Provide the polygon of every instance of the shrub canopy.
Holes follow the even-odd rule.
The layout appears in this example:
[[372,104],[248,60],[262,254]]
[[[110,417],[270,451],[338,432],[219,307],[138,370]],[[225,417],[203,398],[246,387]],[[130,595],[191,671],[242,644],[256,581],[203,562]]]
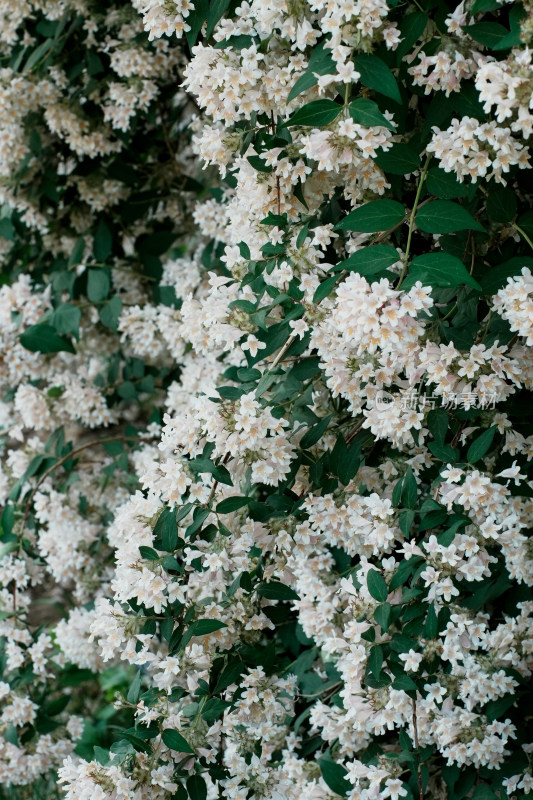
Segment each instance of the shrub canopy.
[[533,788],[527,687],[533,665],[533,549],[529,534],[533,517],[531,390],[533,386],[533,222],[528,141],[533,130],[532,3],[465,0],[454,9],[441,0],[143,0],[0,0],[0,360],[1,494],[0,587],[0,798],[85,800],[331,800],[520,799]]

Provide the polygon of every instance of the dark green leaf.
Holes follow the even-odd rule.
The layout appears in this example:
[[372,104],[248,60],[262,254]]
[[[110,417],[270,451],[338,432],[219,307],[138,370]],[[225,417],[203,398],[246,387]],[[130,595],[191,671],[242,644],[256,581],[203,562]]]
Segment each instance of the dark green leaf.
[[461,230],[474,230],[483,231],[484,229],[465,208],[460,205],[447,200],[435,200],[423,206],[416,215],[415,222],[419,229],[429,233],[449,233]]
[[450,199],[467,196],[471,193],[469,189],[464,183],[460,183],[456,178],[453,172],[447,173],[439,167],[434,167],[428,171],[426,185],[429,193],[441,199]]
[[209,5],[209,10],[207,16],[206,36],[208,39],[211,35],[215,26],[224,15],[230,4],[230,0],[210,0]]
[[424,626],[424,638],[432,639],[436,637],[438,633],[438,626],[437,617],[433,603],[431,603],[428,610]]
[[105,299],[108,295],[110,287],[110,279],[107,270],[101,269],[88,269],[87,286],[87,297],[93,302],[99,302]]
[[271,581],[267,583],[260,583],[256,590],[257,594],[267,599],[281,600],[284,601],[300,599],[297,593],[292,589],[279,581]]
[[223,713],[231,704],[218,698],[210,698],[203,708],[201,716],[206,722],[211,722],[220,717]]
[[384,231],[397,225],[405,218],[406,212],[405,207],[397,201],[389,199],[384,199],[367,203],[354,210],[343,219],[335,226],[335,230],[344,230],[366,232],[373,232]]
[[65,303],[56,309],[51,319],[53,325],[59,334],[73,334],[78,341],[79,335],[79,327],[81,320],[81,311],[78,307]]
[[336,265],[335,270],[343,269],[349,271],[355,271],[362,275],[373,275],[383,271],[398,261],[400,257],[394,247],[387,245],[382,245],[378,244],[369,247],[365,247],[351,254],[348,259]]
[[365,98],[359,98],[350,103],[349,108],[350,115],[355,122],[366,127],[382,126],[394,131],[396,130],[394,125],[384,116],[375,102]]
[[331,51],[324,46],[328,43],[324,41],[315,47],[311,53],[308,63],[308,68],[304,74],[298,79],[292,88],[287,98],[287,104],[303,92],[317,84],[318,80],[317,75],[322,75],[336,72],[336,66],[331,56]]
[[193,749],[182,735],[178,731],[171,729],[165,729],[162,733],[162,739],[164,743],[168,748],[179,752],[188,753],[194,753]]
[[288,125],[295,125],[319,127],[327,125],[336,119],[342,110],[342,106],[334,101],[325,98],[312,101],[301,108],[296,110],[285,124]]
[[335,286],[338,280],[338,276],[335,275],[328,278],[321,283],[317,288],[313,296],[313,303],[318,304],[322,300],[329,295]]
[[187,779],[187,789],[190,800],[206,800],[207,794],[207,787],[204,778],[200,775],[193,775]]
[[388,596],[388,590],[387,585],[382,575],[374,569],[370,569],[367,575],[367,584],[370,595],[379,602],[382,603],[386,601]]
[[472,796],[472,800],[498,800],[497,796],[488,784],[481,784],[476,787]]
[[122,300],[116,295],[106,303],[99,309],[99,318],[103,325],[114,331],[117,331],[120,316],[122,309]]
[[383,632],[387,631],[390,623],[391,606],[388,602],[384,602],[375,609],[374,614],[374,618],[377,623],[381,626]]
[[111,255],[112,249],[112,234],[106,222],[102,218],[98,223],[94,237],[93,248],[94,255],[97,261],[103,262]]
[[226,623],[215,619],[199,619],[190,626],[189,631],[192,631],[192,636],[201,636],[206,635],[223,628],[227,627]]
[[140,671],[137,671],[129,687],[127,694],[127,699],[129,703],[136,704],[140,695],[141,683],[142,680]]
[[482,21],[462,28],[467,33],[477,42],[490,48],[493,48],[501,42],[501,40],[510,33],[505,27],[498,23],[487,21]]
[[517,211],[517,201],[515,192],[507,187],[497,186],[491,188],[486,205],[487,214],[492,221],[501,224],[506,224],[515,218]]
[[394,100],[398,103],[401,103],[401,98],[397,83],[391,71],[381,59],[375,55],[365,54],[357,54],[354,59],[355,68],[360,74],[360,80],[363,85],[376,91]]
[[209,4],[208,0],[195,0],[195,1],[189,14],[186,19],[188,25],[191,29],[185,31],[185,35],[190,48],[195,44],[203,24],[207,19],[209,12]]
[[420,255],[414,258],[409,269],[409,278],[404,284],[404,289],[418,281],[420,281],[425,285],[439,287],[452,287],[464,284],[471,286],[476,289],[481,290],[480,285],[469,273],[463,263],[457,257],[441,252]]
[[401,175],[413,173],[420,167],[420,158],[417,152],[408,145],[403,143],[394,143],[391,148],[386,151],[379,152],[375,159],[378,166],[386,172],[396,175]]
[[331,760],[324,758],[319,758],[318,763],[324,781],[333,792],[341,796],[345,796],[353,787],[346,778],[347,772],[343,766]]
[[332,415],[328,415],[322,419],[308,430],[304,435],[300,441],[300,447],[304,450],[313,446],[319,441],[326,431]]
[[250,500],[249,498],[240,496],[236,496],[232,497],[228,497],[217,504],[216,508],[216,512],[220,514],[225,514],[230,513],[244,507],[249,504]]
[[473,441],[468,450],[467,459],[469,463],[473,464],[483,457],[491,447],[495,434],[498,429],[498,425],[494,425],[489,428]]
[[53,326],[45,323],[41,323],[29,327],[20,335],[20,342],[24,348],[33,352],[48,353],[56,353],[62,351],[75,353],[74,347],[70,340],[58,334]]

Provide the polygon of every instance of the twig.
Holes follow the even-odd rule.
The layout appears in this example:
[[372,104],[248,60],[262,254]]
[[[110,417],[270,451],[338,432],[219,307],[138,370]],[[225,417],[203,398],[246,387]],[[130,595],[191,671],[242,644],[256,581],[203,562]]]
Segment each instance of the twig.
[[396,289],[400,287],[405,277],[407,270],[412,236],[416,214],[418,209],[420,196],[425,180],[431,159],[431,155],[428,155],[422,171],[413,206],[410,214],[408,236],[404,258],[404,262],[398,283]]
[[531,239],[522,228],[515,223],[513,223],[512,227],[522,236],[532,249],[533,249],[533,242]]
[[[219,482],[216,478],[211,489],[211,491],[207,501],[206,506],[210,507],[209,506],[215,494],[217,488],[219,484]],[[231,454],[227,453],[224,458],[222,463],[225,465],[229,459]]]
[[24,531],[26,523],[31,507],[32,502],[38,490],[43,483],[56,468],[61,466],[69,460],[85,450],[103,444],[121,441],[139,441],[139,437],[135,436],[115,436],[88,442],[74,449],[60,459],[45,471],[39,479],[31,492],[26,504],[22,520],[21,535]]
[[419,793],[419,800],[423,800],[424,796],[421,765],[419,742],[417,723],[417,715],[416,702],[415,698],[412,698],[413,710],[412,721],[414,733],[414,741],[417,764],[418,787]]

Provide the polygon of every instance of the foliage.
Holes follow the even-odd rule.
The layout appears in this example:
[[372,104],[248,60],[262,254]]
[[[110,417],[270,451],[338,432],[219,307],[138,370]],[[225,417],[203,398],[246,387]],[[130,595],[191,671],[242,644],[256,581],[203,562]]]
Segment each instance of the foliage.
[[323,2],[186,2],[1,0],[0,59],[0,334],[2,338],[0,612],[0,797],[165,800],[247,799],[522,798],[533,788],[526,707],[532,665],[533,485],[526,474],[532,456],[533,234],[527,141],[532,131],[531,3],[467,0],[452,10],[442,0]]

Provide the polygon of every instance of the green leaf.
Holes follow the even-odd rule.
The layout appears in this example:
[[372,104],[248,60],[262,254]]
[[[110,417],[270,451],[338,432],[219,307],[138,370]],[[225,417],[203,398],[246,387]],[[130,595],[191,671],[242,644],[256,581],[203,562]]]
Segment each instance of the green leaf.
[[415,508],[417,499],[418,489],[412,468],[409,466],[402,480],[401,500],[403,507],[411,509]]
[[449,421],[449,417],[444,409],[432,409],[428,415],[426,424],[430,432],[436,441],[443,444],[448,429]]
[[185,34],[189,47],[192,48],[195,44],[203,24],[207,19],[209,11],[209,4],[208,0],[195,0],[192,9],[186,19],[187,23],[190,28]]
[[372,674],[375,678],[379,680],[384,658],[383,649],[379,644],[371,647],[367,663],[367,672]]
[[497,0],[475,0],[475,1],[471,9],[471,14],[477,14],[483,12],[493,11],[501,7],[501,3]]
[[219,620],[207,619],[203,619],[193,622],[183,636],[178,646],[183,650],[193,637],[207,635],[223,628],[227,627],[227,625]]
[[75,336],[76,340],[79,340],[79,327],[81,320],[81,311],[78,307],[65,303],[57,308],[51,318],[51,322],[59,334],[71,334]]
[[68,260],[68,267],[73,267],[80,263],[83,257],[84,252],[85,248],[85,241],[84,237],[79,237],[76,242],[72,250]]
[[194,750],[182,735],[177,731],[173,729],[165,729],[162,733],[162,739],[165,745],[170,749],[180,752],[193,754]]
[[94,255],[97,261],[103,262],[111,255],[112,249],[112,234],[106,222],[102,219],[100,219],[96,228],[93,243],[93,249]]
[[322,282],[317,288],[313,296],[313,303],[317,304],[331,293],[336,284],[339,279],[337,275],[333,275]]
[[473,441],[468,450],[467,455],[467,459],[470,464],[474,464],[484,456],[491,446],[496,432],[498,429],[498,425],[493,425],[485,431]]
[[383,271],[398,261],[401,258],[395,248],[391,246],[378,244],[373,246],[363,248],[350,255],[349,258],[335,266],[335,270],[343,269],[349,271],[355,271],[362,275],[372,275]]
[[210,698],[203,708],[201,715],[204,720],[208,722],[211,722],[220,717],[231,704],[218,698]]
[[318,442],[325,432],[332,417],[332,415],[328,415],[322,419],[316,424],[314,425],[305,433],[300,441],[300,447],[304,450],[313,446]]
[[461,230],[473,230],[484,231],[484,229],[465,208],[460,205],[447,200],[436,200],[426,204],[420,209],[416,215],[415,220],[416,224],[420,230],[429,233],[449,233]]
[[299,600],[299,596],[293,589],[278,581],[271,581],[267,583],[266,582],[260,583],[256,590],[257,594],[267,599],[282,600],[282,601]]
[[370,595],[379,602],[382,603],[386,601],[389,593],[386,582],[382,575],[374,569],[370,569],[367,575],[367,584]]
[[520,275],[523,267],[528,267],[533,271],[533,258],[526,256],[518,256],[510,259],[502,264],[487,271],[480,279],[483,293],[487,295],[493,295],[501,288],[506,285],[508,278],[515,276]]
[[139,545],[139,551],[142,558],[148,560],[153,561],[157,561],[160,559],[160,555],[152,548],[147,546]]
[[14,241],[15,235],[15,229],[11,220],[3,217],[0,221],[0,236],[10,241]]
[[345,796],[353,787],[346,777],[347,771],[342,765],[326,758],[319,758],[318,763],[324,781],[333,792],[341,796]]
[[27,71],[30,70],[40,62],[52,48],[55,43],[53,39],[47,39],[34,50],[33,50],[24,66],[23,71]]
[[140,671],[137,671],[129,687],[127,694],[127,699],[129,703],[136,704],[140,694],[141,684],[142,679]]
[[99,318],[103,325],[114,331],[118,331],[118,325],[120,316],[122,309],[122,302],[119,296],[115,295],[99,309]]
[[426,182],[426,186],[430,194],[442,199],[450,199],[468,196],[472,193],[470,188],[457,180],[453,172],[447,173],[439,167],[434,167],[428,171]]
[[87,295],[90,301],[95,302],[99,302],[105,299],[108,295],[110,287],[110,278],[107,269],[89,269],[87,279]]
[[503,38],[509,34],[509,30],[499,23],[487,21],[482,21],[477,23],[463,27],[463,31],[470,35],[475,41],[490,48],[493,48],[500,43]]
[[206,800],[207,794],[207,787],[204,778],[200,775],[196,774],[188,778],[186,783],[187,787],[187,790],[190,800]]
[[230,513],[244,507],[249,504],[250,500],[248,497],[237,496],[233,496],[225,499],[218,503],[216,507],[216,512],[220,514],[225,514]]
[[515,192],[508,187],[496,186],[491,189],[487,199],[486,208],[487,214],[492,221],[501,224],[506,224],[515,218],[517,211],[517,201]]
[[321,127],[327,125],[336,119],[343,107],[339,104],[331,100],[325,98],[312,101],[294,112],[284,125],[295,125]]
[[444,253],[438,252],[420,255],[414,258],[409,269],[409,277],[402,286],[406,289],[417,281],[421,281],[425,285],[439,287],[452,287],[460,285],[468,285],[481,291],[480,285],[469,273],[463,263],[457,257]]
[[251,35],[241,34],[232,36],[227,39],[218,42],[214,45],[215,49],[226,49],[231,47],[235,50],[247,49],[254,44],[254,40]]
[[70,340],[58,334],[53,326],[45,323],[40,323],[29,327],[20,335],[20,343],[26,349],[33,352],[38,352],[46,354],[63,351],[72,353],[76,352],[72,343]]
[[403,58],[411,49],[416,42],[421,37],[425,30],[428,22],[428,16],[421,12],[413,11],[415,12],[404,14],[399,24],[401,36],[401,40],[396,50],[396,55],[399,63]]
[[264,159],[263,159],[258,156],[248,156],[247,159],[251,166],[256,170],[262,172],[268,173],[272,172],[272,166],[267,165]]
[[351,212],[335,226],[335,230],[345,230],[363,232],[373,232],[384,231],[397,225],[405,218],[406,210],[404,206],[395,200],[387,199],[368,202]]
[[216,25],[224,15],[230,4],[230,0],[210,0],[209,5],[209,10],[207,15],[206,38],[210,37]]
[[201,636],[206,635],[223,628],[227,627],[226,623],[215,619],[201,619],[194,622],[189,629],[193,636]]
[[176,518],[175,512],[171,509],[167,507],[160,514],[154,527],[154,537],[161,540],[161,545],[160,549],[167,552],[172,552],[177,548],[178,540],[178,536]]
[[475,790],[472,796],[472,800],[498,800],[497,796],[491,788],[486,784],[481,784],[476,786]]
[[379,624],[383,632],[387,631],[390,623],[391,606],[388,602],[384,602],[375,609],[374,613],[374,617],[375,621]]
[[354,59],[355,70],[360,73],[360,80],[363,85],[376,91],[392,99],[398,103],[401,103],[401,98],[397,83],[391,71],[379,57],[368,54],[358,54]]
[[420,167],[420,158],[417,152],[407,144],[401,143],[394,143],[390,149],[378,153],[374,160],[381,169],[391,174],[400,175],[409,174],[414,172]]
[[382,114],[375,102],[365,98],[359,98],[350,103],[349,108],[350,115],[355,123],[362,125],[366,127],[381,126],[387,128],[392,131],[396,130],[395,126]]
[[341,483],[346,486],[356,475],[362,460],[360,447],[355,442],[348,446],[340,434],[332,453],[332,462],[337,475]]
[[308,68],[304,74],[300,76],[290,91],[286,102],[289,103],[304,91],[315,86],[318,82],[316,75],[330,74],[336,72],[336,66],[331,56],[331,50],[324,48],[327,42],[323,41],[316,47],[312,50],[308,63]]
[[434,605],[435,604],[431,603],[428,609],[424,626],[424,630],[423,634],[425,638],[432,639],[436,637],[438,633],[438,623]]

